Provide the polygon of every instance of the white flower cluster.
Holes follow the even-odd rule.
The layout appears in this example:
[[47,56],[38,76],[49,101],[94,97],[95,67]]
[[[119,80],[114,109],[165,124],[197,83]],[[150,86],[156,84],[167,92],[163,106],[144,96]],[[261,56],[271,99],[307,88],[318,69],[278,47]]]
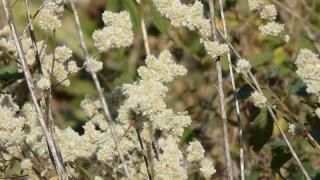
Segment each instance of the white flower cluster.
[[[45,166],[45,171],[41,173],[45,175],[49,170],[54,171],[51,165],[47,166],[50,161],[45,138],[43,135],[42,129],[37,119],[37,115],[35,108],[32,104],[27,103],[20,109],[18,105],[15,103],[10,95],[2,94],[0,96],[0,111],[1,115],[0,122],[0,144],[1,148],[5,148],[4,152],[7,159],[19,158],[23,157],[26,152],[22,152],[22,148],[28,150],[31,148],[32,154],[36,154],[38,158],[43,159],[40,161],[47,161],[48,163],[42,162],[41,166]],[[55,128],[57,141],[60,146],[63,158],[66,163],[73,162],[79,159],[92,159],[92,166],[98,164],[100,160],[107,164],[122,167],[118,163],[118,159],[114,144],[113,143],[111,134],[107,128],[102,131],[96,129],[97,125],[105,124],[107,122],[102,118],[101,120],[97,121],[101,115],[98,111],[92,118],[92,119],[83,126],[84,134],[80,135],[71,128],[67,128],[63,130]],[[29,176],[32,176],[33,157],[29,159],[26,156],[26,159],[22,159],[21,166]],[[130,153],[131,148],[138,144],[134,139],[130,141],[124,140],[121,141],[121,147],[125,152]],[[76,174],[73,168],[67,166],[67,171],[70,176],[75,176]],[[91,112],[93,108],[83,105],[85,112]],[[94,102],[88,96],[83,104]],[[117,128],[118,132],[123,134],[122,128]],[[96,111],[101,107],[96,107]]]
[[[192,141],[187,149],[188,155],[184,156],[179,146],[179,141],[185,127],[189,126],[191,122],[190,117],[185,113],[176,113],[171,109],[166,108],[164,100],[165,94],[168,90],[165,84],[171,82],[175,78],[186,74],[186,70],[183,66],[175,64],[172,55],[167,51],[163,51],[158,58],[149,55],[146,59],[146,66],[140,67],[138,71],[141,79],[131,85],[127,84],[123,86],[124,94],[127,97],[124,102],[120,107],[115,103],[111,103],[111,106],[118,106],[110,110],[118,110],[118,115],[117,120],[114,125],[118,135],[119,145],[124,154],[131,174],[140,179],[147,177],[143,159],[140,155],[141,150],[135,129],[139,129],[145,148],[152,142],[156,142],[159,150],[158,156],[159,160],[154,159],[155,175],[156,179],[187,179],[187,164],[183,163],[188,159],[191,163],[199,163],[200,171],[204,177],[210,177],[214,172],[213,162],[204,159],[204,150],[198,141]],[[56,136],[63,158],[66,163],[71,163],[75,162],[80,163],[82,159],[90,160],[90,166],[103,165],[115,168],[109,169],[104,169],[98,174],[102,177],[110,176],[119,177],[118,172],[113,170],[122,168],[119,159],[107,122],[101,112],[101,104],[99,99],[88,96],[80,103],[84,113],[91,119],[83,126],[84,132],[82,136],[70,128],[63,129],[55,128]],[[27,143],[35,154],[44,160],[50,161],[45,139],[43,135],[41,127],[37,119],[37,114],[33,105],[26,103],[21,109],[13,101],[10,95],[0,95],[0,112],[3,116],[0,121],[0,137],[11,156],[21,157],[21,153],[20,144]],[[71,57],[71,52],[65,47],[60,47],[55,49],[58,59],[56,63],[65,63]],[[32,167],[33,163],[32,158],[21,161],[21,166],[25,169]],[[75,177],[79,175],[72,167],[67,166],[67,171],[70,176]],[[46,174],[54,168],[46,167],[42,174]],[[118,91],[111,94],[112,98],[119,98]],[[12,134],[18,135],[16,138],[12,138]],[[161,135],[157,135],[156,131],[160,131]],[[26,172],[31,176],[32,171]],[[42,68],[46,71],[46,65]]]
[[315,112],[316,116],[320,119],[320,108],[316,108]]
[[127,11],[123,11],[119,13],[114,13],[109,11],[105,11],[102,16],[103,21],[105,25],[103,29],[95,31],[92,36],[94,43],[94,44],[98,50],[102,52],[106,52],[110,49],[113,48],[126,47],[130,46],[133,42],[132,22],[131,22],[129,13]]
[[266,3],[262,0],[248,0],[249,9],[253,11],[256,10],[258,10],[260,15],[260,18],[264,19],[268,21],[267,23],[260,26],[259,29],[262,34],[267,35],[273,36],[277,36],[282,32],[284,31],[284,24],[281,24],[277,22],[275,22],[276,19],[278,14],[276,9],[275,5],[271,4],[264,4]]
[[[10,33],[6,32],[8,31],[8,26],[6,26],[1,30],[0,31],[0,58],[3,53],[2,51],[6,51],[5,53],[18,57],[15,45]],[[34,65],[36,60],[35,57],[35,53],[32,47],[32,42],[30,37],[25,36],[21,36],[21,43],[24,50],[26,60],[28,65],[30,66]],[[45,49],[45,43],[42,41],[38,41],[37,43],[37,47],[40,49]],[[43,50],[40,55],[40,59],[41,57],[42,59],[45,54]],[[18,64],[19,71],[21,72],[22,70],[20,64]]]
[[262,34],[266,35],[277,36],[282,32],[284,31],[284,24],[280,24],[276,22],[272,21],[273,22],[268,22],[267,24],[263,25],[260,26],[259,29],[260,30]]
[[307,86],[307,92],[313,94],[320,96],[320,60],[317,54],[313,53],[311,50],[307,49],[301,49],[295,62],[297,66],[297,70],[296,72],[300,78],[304,81]]
[[54,78],[53,80],[65,86],[69,86],[70,84],[70,80],[69,82],[68,77],[74,73],[79,71],[81,69],[77,66],[75,61],[71,60],[72,54],[72,50],[69,48],[65,46],[59,46],[54,49],[54,54],[49,54],[44,56],[41,60],[41,65],[43,73],[37,82],[38,87],[42,89],[48,89],[51,83],[51,74],[52,74]]
[[245,59],[240,59],[237,61],[236,68],[237,72],[243,74],[241,75],[247,76],[251,69],[251,66],[249,61]]
[[204,17],[203,6],[203,4],[198,0],[197,0],[191,5],[187,5],[180,2],[180,0],[154,0],[155,5],[161,14],[171,20],[172,25],[176,27],[185,26],[189,29],[192,30],[197,30],[204,38],[208,38],[210,37],[212,32],[210,26],[209,20]]
[[264,3],[263,0],[248,0],[249,9],[252,11],[257,10],[262,6],[263,6]]
[[216,170],[211,159],[207,158],[203,158],[205,159],[201,160],[200,165],[200,171],[203,176],[207,179],[211,179],[210,178],[216,171]]
[[[185,127],[189,126],[191,122],[190,117],[185,113],[174,113],[172,109],[168,109],[164,101],[165,94],[168,90],[165,84],[172,81],[175,77],[185,75],[187,71],[183,66],[177,65],[173,62],[173,56],[167,51],[163,51],[158,58],[151,56],[147,56],[146,61],[146,66],[143,66],[138,69],[138,73],[141,78],[142,79],[132,84],[124,85],[124,93],[127,98],[122,106],[120,106],[119,113],[117,120],[122,123],[130,125],[130,123],[140,124],[142,138],[146,144],[150,144],[156,136],[155,130],[161,131],[161,135],[158,139],[158,147],[162,149],[159,155],[159,160],[155,162],[155,169],[157,170],[155,173],[156,179],[187,179],[187,172],[186,167],[183,162],[185,159],[178,145],[181,136]],[[187,150],[189,155],[185,158],[193,162],[199,163],[204,156],[204,151],[200,143],[196,141],[191,143]],[[132,131],[130,137],[135,136],[134,131]],[[144,172],[140,167],[140,171]],[[132,172],[139,171],[137,169]]]
[[11,37],[9,26],[4,26],[0,31],[0,56],[1,58],[5,58],[4,54],[8,53],[11,54],[15,53],[16,49],[14,43],[10,37]]
[[[320,104],[320,61],[319,56],[308,49],[301,49],[295,62],[297,68],[296,72],[299,77],[300,78],[301,78],[308,88],[306,89],[308,93],[316,95],[318,97],[318,101]],[[320,108],[315,109],[315,113],[320,119]]]
[[214,59],[217,58],[217,57],[229,52],[229,48],[227,44],[220,44],[219,42],[215,41],[214,42],[210,41],[204,41],[203,43],[205,48],[207,52],[210,57],[210,58]]
[[187,160],[191,162],[195,161],[199,161],[204,158],[204,155],[205,151],[202,146],[200,142],[198,141],[194,141],[190,143],[186,150],[187,150],[188,153]]
[[259,108],[265,108],[267,105],[267,98],[262,94],[256,91],[255,92],[251,94],[251,96],[255,106]]
[[296,125],[291,123],[289,123],[289,128],[288,132],[293,135],[297,134],[296,133]]
[[87,71],[90,72],[97,72],[102,70],[103,68],[103,62],[97,60],[93,58],[91,58],[83,64],[85,65]]
[[[22,142],[25,136],[24,135],[23,130],[26,119],[18,114],[19,110],[19,106],[15,103],[10,95],[2,94],[0,94],[0,112],[1,116],[0,121],[0,140],[9,148],[9,152],[13,154],[15,154],[19,153],[20,149],[19,150],[18,144]],[[14,139],[13,137],[12,135],[14,135]]]
[[60,19],[63,14],[64,10],[64,2],[60,0],[45,0],[44,3],[43,7],[40,11],[38,16],[39,18],[39,27],[43,30],[52,30],[57,29],[61,27],[61,21]]
[[[80,70],[75,61],[71,59],[72,55],[72,50],[65,46],[60,46],[56,47],[54,51],[54,56],[53,54],[46,54],[46,44],[42,41],[38,41],[37,44],[41,66],[43,73],[43,75],[38,74],[41,72],[34,73],[34,78],[39,89],[48,89],[53,82],[51,82],[51,74],[53,75],[54,81],[58,82],[62,82],[62,85],[69,86],[70,82],[67,78],[68,76],[77,72]],[[35,66],[36,62],[35,53],[32,44],[31,38],[26,36],[21,36],[21,42],[24,52],[27,63],[30,67]],[[18,57],[14,43],[10,36],[3,32],[7,36],[0,37],[0,46],[8,53],[16,57]],[[22,73],[22,68],[19,62],[18,65],[18,71]],[[53,61],[53,56],[55,57]]]
[[277,11],[275,5],[271,4],[272,5],[267,5],[263,6],[262,10],[260,12],[260,17],[263,19],[270,20],[272,21],[276,19],[277,15]]

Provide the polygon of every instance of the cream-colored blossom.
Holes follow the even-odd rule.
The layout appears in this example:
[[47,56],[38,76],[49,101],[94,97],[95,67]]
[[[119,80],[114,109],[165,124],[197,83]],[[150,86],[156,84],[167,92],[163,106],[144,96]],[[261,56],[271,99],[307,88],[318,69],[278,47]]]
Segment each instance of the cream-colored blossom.
[[147,66],[145,67],[140,67],[138,70],[139,76],[144,80],[148,80],[153,79],[158,80],[164,82],[168,82],[172,81],[175,77],[184,75],[188,72],[187,71],[183,66],[175,64],[173,60],[173,58],[169,51],[164,51],[160,54],[158,59],[155,57],[151,55],[147,56],[146,60],[145,61]]
[[183,158],[182,152],[179,149],[178,145],[175,140],[170,137],[162,139],[159,141],[159,145],[163,150],[163,154],[162,152],[159,156],[159,161],[155,161],[155,169],[157,169],[156,178],[159,179],[187,179],[187,174],[186,170],[183,166],[182,162]]
[[229,52],[229,48],[227,44],[220,44],[219,42],[215,41],[214,42],[210,41],[204,41],[204,45],[207,52],[210,57],[210,58],[214,59],[228,52]]
[[44,30],[52,30],[57,29],[61,27],[61,22],[60,17],[62,16],[63,10],[63,3],[56,1],[49,0],[45,0],[44,3],[43,7],[40,11],[38,16],[39,18],[39,27]]
[[77,73],[80,69],[77,65],[75,61],[69,61],[67,67],[69,73],[72,74]]
[[37,86],[41,89],[43,90],[48,89],[50,88],[51,84],[50,77],[45,76],[41,76],[37,82]]
[[320,108],[316,108],[315,112],[316,116],[320,119]]
[[259,29],[262,34],[267,35],[273,36],[277,36],[282,32],[284,31],[284,24],[280,24],[276,22],[272,22],[274,21],[270,22],[266,24],[260,26]]
[[296,133],[296,125],[291,123],[289,123],[289,128],[288,132],[293,135],[297,134]]
[[271,20],[271,21],[276,19],[277,15],[277,11],[275,5],[271,4],[272,5],[267,5],[263,6],[262,10],[260,12],[260,17],[264,19]]
[[103,68],[103,62],[97,60],[93,58],[91,58],[83,64],[86,66],[86,70],[89,72],[97,72],[102,70]]
[[103,29],[95,31],[92,36],[95,45],[99,51],[105,52],[112,48],[126,47],[130,46],[133,42],[132,22],[131,22],[129,13],[127,11],[123,11],[119,13],[114,13],[109,11],[105,11],[102,16],[105,26]]
[[259,108],[265,108],[267,105],[267,98],[262,94],[256,91],[255,92],[251,94],[251,96],[255,106]]
[[297,66],[297,70],[296,72],[298,75],[304,82],[307,86],[307,92],[319,96],[320,90],[320,60],[317,54],[313,53],[311,50],[307,49],[301,49],[295,62]]
[[21,163],[21,168],[27,170],[31,170],[33,165],[32,161],[29,159],[24,159]]
[[179,27],[184,26],[191,30],[198,30],[202,36],[202,37],[207,38],[211,36],[211,32],[209,20],[208,19],[204,17],[203,4],[198,0],[197,0],[191,5],[187,5],[180,2],[180,0],[154,0],[154,3],[156,7],[162,15],[170,19],[172,25],[176,27]]
[[216,171],[216,170],[211,159],[207,158],[203,158],[205,159],[201,160],[200,165],[200,171],[203,177],[207,179],[211,179],[210,178]]
[[61,27],[61,20],[48,9],[42,9],[39,14],[39,27],[44,30],[52,30],[57,29]]
[[287,33],[284,37],[284,41],[287,43],[289,43],[290,39],[290,37]]
[[236,68],[237,72],[238,72],[246,76],[250,71],[251,70],[251,66],[249,61],[245,59],[240,59],[237,61]]
[[205,151],[202,146],[200,142],[198,141],[194,141],[190,143],[186,150],[187,150],[188,154],[187,156],[187,160],[191,162],[195,161],[199,161],[204,158],[204,155]]
[[56,47],[54,51],[55,51],[55,59],[60,62],[63,63],[68,60],[68,59],[72,57],[72,50],[69,48],[65,46],[58,46],[60,47]]
[[252,11],[257,10],[264,4],[263,0],[248,0],[249,9]]
[[80,105],[83,110],[84,110],[85,114],[89,117],[91,117],[98,113],[99,108],[101,108],[101,104],[100,100],[91,96],[87,95],[81,103]]

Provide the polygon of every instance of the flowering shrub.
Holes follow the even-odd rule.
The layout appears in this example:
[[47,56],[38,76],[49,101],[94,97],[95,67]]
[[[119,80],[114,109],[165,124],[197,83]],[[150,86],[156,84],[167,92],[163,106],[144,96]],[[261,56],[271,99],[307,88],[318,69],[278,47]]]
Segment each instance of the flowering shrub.
[[[0,18],[0,78],[1,82],[0,107],[0,178],[15,179],[157,179],[161,180],[200,179],[310,179],[319,178],[317,159],[320,149],[319,141],[320,97],[319,77],[320,73],[319,45],[316,41],[319,32],[313,22],[301,17],[301,12],[290,11],[283,2],[272,0],[250,0],[243,2],[215,0],[202,1],[198,0],[114,0],[106,1],[46,0],[39,2],[26,0],[13,2],[2,0]],[[296,46],[299,37],[290,38],[290,34],[295,34],[291,18],[292,13],[304,26],[307,36],[304,40],[310,44]],[[306,2],[302,3],[311,19],[317,14],[315,8],[320,6],[315,0],[312,7]],[[287,3],[293,8],[294,4]]]

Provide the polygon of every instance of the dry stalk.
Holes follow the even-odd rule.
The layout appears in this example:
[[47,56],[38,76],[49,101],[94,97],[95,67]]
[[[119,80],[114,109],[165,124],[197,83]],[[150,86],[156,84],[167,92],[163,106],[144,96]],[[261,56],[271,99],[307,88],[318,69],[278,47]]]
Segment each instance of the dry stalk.
[[[227,172],[228,180],[232,180],[233,178],[232,161],[230,153],[230,146],[228,130],[228,125],[224,101],[223,80],[221,66],[220,57],[219,57],[215,59],[217,76],[218,80],[218,91],[220,103],[220,107],[223,129],[224,148],[225,154],[225,159],[227,168]],[[216,29],[215,16],[213,0],[209,0],[210,16],[211,28],[212,32],[213,40],[218,41]]]
[[[241,180],[243,180],[245,179],[244,172],[244,158],[243,139],[243,132],[241,124],[241,116],[240,112],[239,101],[237,95],[237,91],[234,76],[233,68],[232,65],[231,56],[229,52],[227,54],[227,58],[229,65],[230,78],[232,86],[233,94],[235,100],[236,110],[238,125],[238,134],[240,150],[239,159],[240,157],[240,174]],[[228,39],[227,38],[227,30],[225,18],[224,13],[223,5],[221,0],[219,0],[219,6],[221,18],[223,26],[223,30],[224,38]]]

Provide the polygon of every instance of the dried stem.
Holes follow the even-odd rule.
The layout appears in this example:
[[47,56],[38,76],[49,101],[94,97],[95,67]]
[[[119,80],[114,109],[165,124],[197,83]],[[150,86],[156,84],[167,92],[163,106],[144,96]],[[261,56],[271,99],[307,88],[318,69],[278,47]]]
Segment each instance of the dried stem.
[[143,144],[141,136],[139,131],[137,127],[135,128],[138,139],[140,146],[143,156],[145,165],[146,166],[146,170],[148,175],[149,180],[152,180],[152,176],[149,169],[150,169],[149,166],[147,155],[147,152],[146,152],[144,147]]
[[[288,146],[290,151],[304,175],[307,180],[311,180],[310,176],[309,175],[306,171],[298,157],[293,148],[291,144],[287,138],[276,117],[269,103],[267,107],[267,108],[272,118],[280,132],[285,141]],[[232,45],[224,36],[222,32],[217,29],[217,31],[222,38],[228,45],[230,48],[234,53],[238,59],[242,59],[240,55]],[[253,72],[249,72],[249,77],[250,77],[259,93],[263,94],[263,93],[259,84],[257,80],[253,74],[251,73]]]
[[[229,64],[230,78],[232,86],[233,94],[235,101],[236,110],[238,125],[238,131],[240,150],[240,155],[239,153],[240,161],[240,168],[241,180],[243,180],[245,179],[244,172],[244,159],[243,140],[243,132],[241,124],[241,117],[239,105],[239,101],[237,95],[237,91],[235,82],[233,69],[231,60],[231,56],[229,52],[227,54],[227,59]],[[223,7],[222,0],[219,0],[219,6],[221,18],[223,26],[224,39],[225,37],[227,40],[227,30]]]
[[[216,67],[218,82],[218,91],[220,103],[221,119],[222,117],[223,132],[224,144],[225,158],[227,169],[228,180],[232,180],[233,178],[232,161],[230,153],[230,146],[227,122],[227,118],[225,108],[224,100],[223,81],[221,66],[220,58],[219,56],[216,60],[215,58]],[[209,0],[210,15],[211,27],[213,38],[216,42],[218,40],[217,36],[215,20],[215,16],[213,0]]]
[[[119,156],[124,168],[125,173],[128,179],[132,179],[122,151],[119,146],[118,140],[117,137],[118,137],[111,114],[109,110],[108,105],[104,97],[103,89],[102,88],[98,79],[97,74],[93,71],[90,72],[96,88],[98,92],[99,98],[101,102],[103,111],[103,115],[104,115],[107,121],[110,128],[111,134],[117,149]],[[82,49],[85,56],[85,61],[90,61],[90,57],[85,43],[84,40],[83,34],[80,23],[74,0],[70,0],[71,7],[73,12],[76,24],[77,29],[80,39],[80,44]]]
[[146,53],[147,56],[151,54],[151,50],[150,49],[148,37],[147,31],[145,23],[144,18],[141,18],[141,27],[143,36],[144,44],[145,49]]
[[33,17],[31,15],[29,7],[29,1],[27,0],[25,0],[25,4],[26,12],[28,20],[29,25],[28,27],[30,35],[30,36],[32,43],[32,47],[34,51],[35,55],[36,62],[37,64],[37,68],[40,74],[43,74],[42,70],[41,65],[40,57],[37,45],[36,36],[35,38],[34,28],[32,23],[33,21]]
[[34,19],[42,9],[44,6],[44,1],[39,8],[37,10],[33,16],[32,15],[31,21],[29,21],[22,34],[25,34],[27,30],[28,30],[30,25],[32,24]]
[[37,93],[36,91],[33,82],[32,76],[28,67],[28,66],[24,53],[21,42],[18,36],[15,25],[14,18],[13,18],[11,9],[6,0],[2,0],[3,7],[5,12],[13,39],[16,47],[17,53],[21,62],[21,63],[30,94],[37,113],[38,118],[42,128],[48,145],[48,149],[52,152],[52,156],[55,168],[56,168],[59,179],[64,180],[64,179],[68,179],[63,163],[59,157],[59,154],[56,148],[53,138],[48,129],[46,125],[44,117],[46,117],[45,116],[42,111],[39,103],[37,97],[39,97],[38,91]]

